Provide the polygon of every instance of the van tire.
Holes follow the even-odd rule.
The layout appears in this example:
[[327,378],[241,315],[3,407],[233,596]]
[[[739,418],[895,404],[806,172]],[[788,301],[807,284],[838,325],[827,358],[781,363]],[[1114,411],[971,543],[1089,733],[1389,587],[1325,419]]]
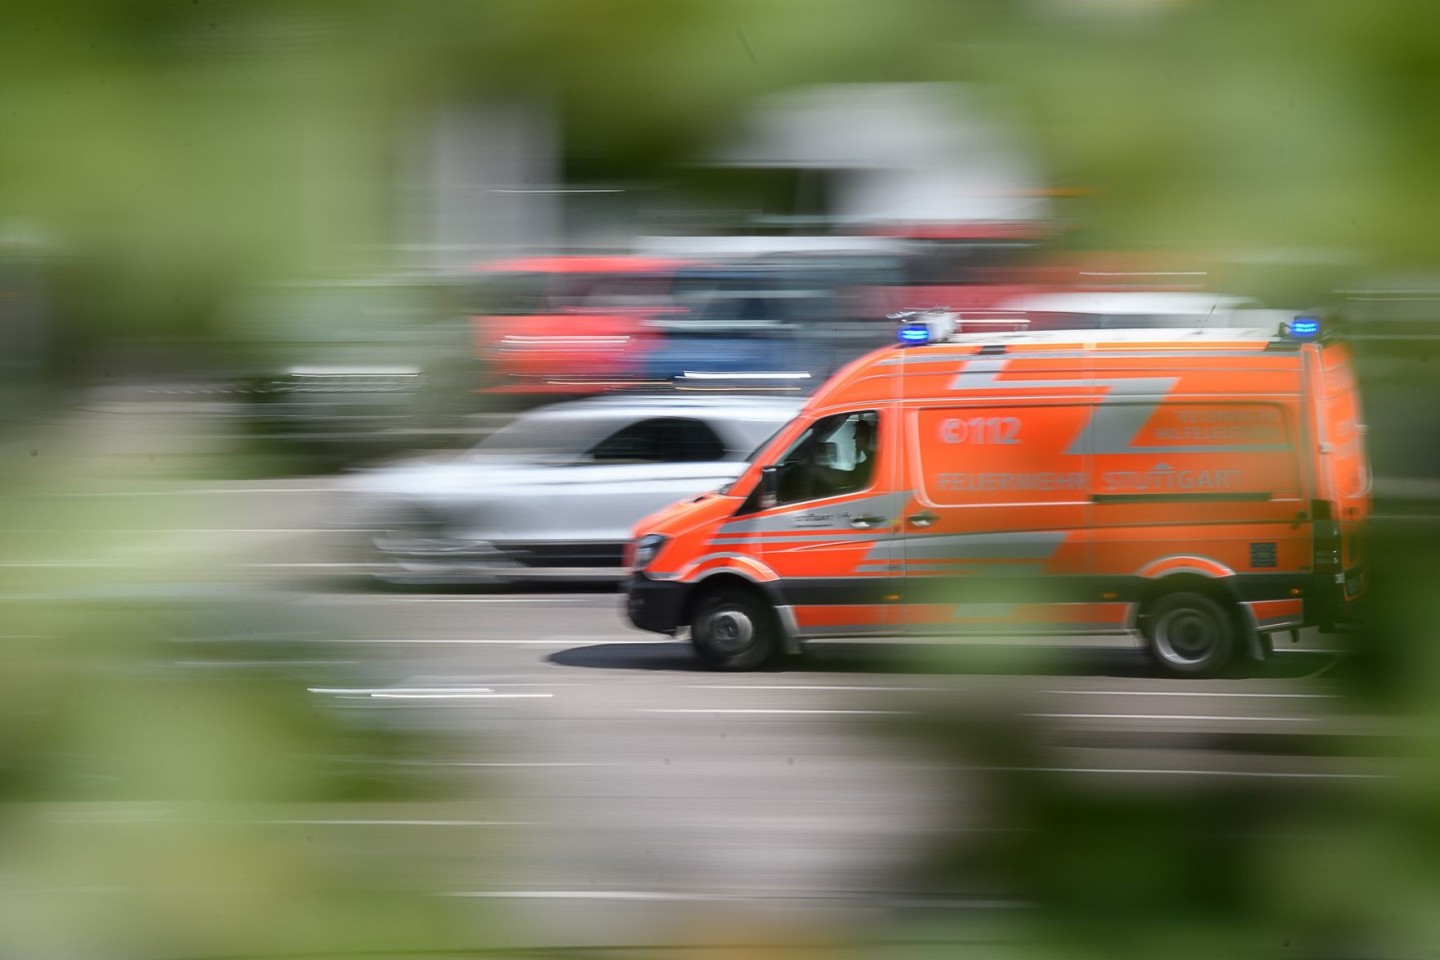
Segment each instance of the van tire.
[[744,671],[758,669],[770,661],[776,654],[778,633],[774,613],[754,591],[738,587],[721,586],[704,595],[697,604],[691,627],[691,642],[702,663],[713,670]]
[[1175,592],[1162,595],[1148,605],[1142,616],[1143,631],[1149,654],[1164,672],[1176,677],[1199,678],[1214,676],[1230,665],[1235,657],[1239,636],[1234,616],[1223,604],[1204,594],[1195,592]]

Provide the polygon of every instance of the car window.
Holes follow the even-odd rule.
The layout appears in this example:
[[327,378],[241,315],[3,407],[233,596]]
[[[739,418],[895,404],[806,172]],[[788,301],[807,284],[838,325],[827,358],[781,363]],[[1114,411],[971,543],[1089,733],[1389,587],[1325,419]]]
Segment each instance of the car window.
[[628,425],[603,439],[588,452],[591,459],[597,462],[691,462],[717,461],[723,459],[725,451],[722,441],[708,425],[700,421],[686,418],[652,418]]
[[878,415],[877,411],[859,411],[834,415],[819,420],[794,441],[778,464],[778,501],[783,504],[812,500],[859,491],[870,485],[875,464]]
[[472,453],[480,455],[517,455],[574,456],[587,449],[597,435],[601,434],[602,427],[585,418],[522,415],[489,435],[473,449]]
[[771,443],[788,424],[789,420],[769,430],[768,434],[756,445],[751,448],[744,458],[746,462],[752,463],[768,448]]

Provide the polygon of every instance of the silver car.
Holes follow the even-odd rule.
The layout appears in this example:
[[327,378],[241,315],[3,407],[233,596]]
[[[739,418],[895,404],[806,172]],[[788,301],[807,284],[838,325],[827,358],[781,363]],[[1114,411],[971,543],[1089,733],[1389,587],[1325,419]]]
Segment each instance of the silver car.
[[603,397],[601,398],[556,404],[522,414],[469,451],[444,457],[421,459],[357,474],[350,481],[352,521],[369,528],[382,579],[416,583],[509,581],[536,578],[621,579],[622,553],[636,520],[677,500],[712,490],[738,477],[750,453],[799,412],[801,399],[772,397]]

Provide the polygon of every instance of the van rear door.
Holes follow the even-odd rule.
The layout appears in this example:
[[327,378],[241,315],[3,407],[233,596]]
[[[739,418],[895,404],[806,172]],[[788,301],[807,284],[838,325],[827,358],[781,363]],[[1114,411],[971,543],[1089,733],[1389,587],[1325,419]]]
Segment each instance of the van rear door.
[[1309,510],[1301,471],[1305,416],[1300,404],[1300,369],[1294,353],[1270,352],[1228,360],[1190,357],[1118,358],[1097,366],[1097,383],[1149,383],[1149,388],[1116,389],[1096,407],[1091,446],[1095,475],[1096,573],[1141,604],[1167,589],[1186,589],[1179,578],[1200,577],[1242,602],[1259,629],[1299,626],[1305,615],[1302,596],[1312,561]]
[[1317,560],[1317,573],[1341,574],[1344,601],[1355,599],[1364,592],[1364,528],[1371,510],[1371,476],[1357,382],[1353,372],[1350,349],[1344,344],[1332,343],[1321,348],[1314,389],[1316,429],[1318,443],[1317,494],[1320,498],[1320,512],[1329,511],[1336,526],[1338,541],[1333,547],[1335,570],[1321,570]]

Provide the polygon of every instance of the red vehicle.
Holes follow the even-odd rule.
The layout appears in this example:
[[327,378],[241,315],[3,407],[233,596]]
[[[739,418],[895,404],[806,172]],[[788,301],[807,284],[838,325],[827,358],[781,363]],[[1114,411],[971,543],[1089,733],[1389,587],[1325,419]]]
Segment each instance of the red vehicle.
[[640,379],[643,358],[657,335],[650,321],[674,309],[669,299],[674,275],[687,261],[635,256],[550,256],[499,261],[482,267],[484,313],[471,319],[473,351],[488,367],[484,391],[503,393],[589,393],[633,384]]
[[944,306],[957,310],[987,310],[1006,300],[1047,290],[1068,283],[1069,271],[1050,262],[1045,249],[1057,231],[1052,224],[1017,220],[1013,222],[979,222],[927,226],[908,225],[878,231],[905,243],[905,280],[898,286],[880,292],[882,313],[918,307]]

